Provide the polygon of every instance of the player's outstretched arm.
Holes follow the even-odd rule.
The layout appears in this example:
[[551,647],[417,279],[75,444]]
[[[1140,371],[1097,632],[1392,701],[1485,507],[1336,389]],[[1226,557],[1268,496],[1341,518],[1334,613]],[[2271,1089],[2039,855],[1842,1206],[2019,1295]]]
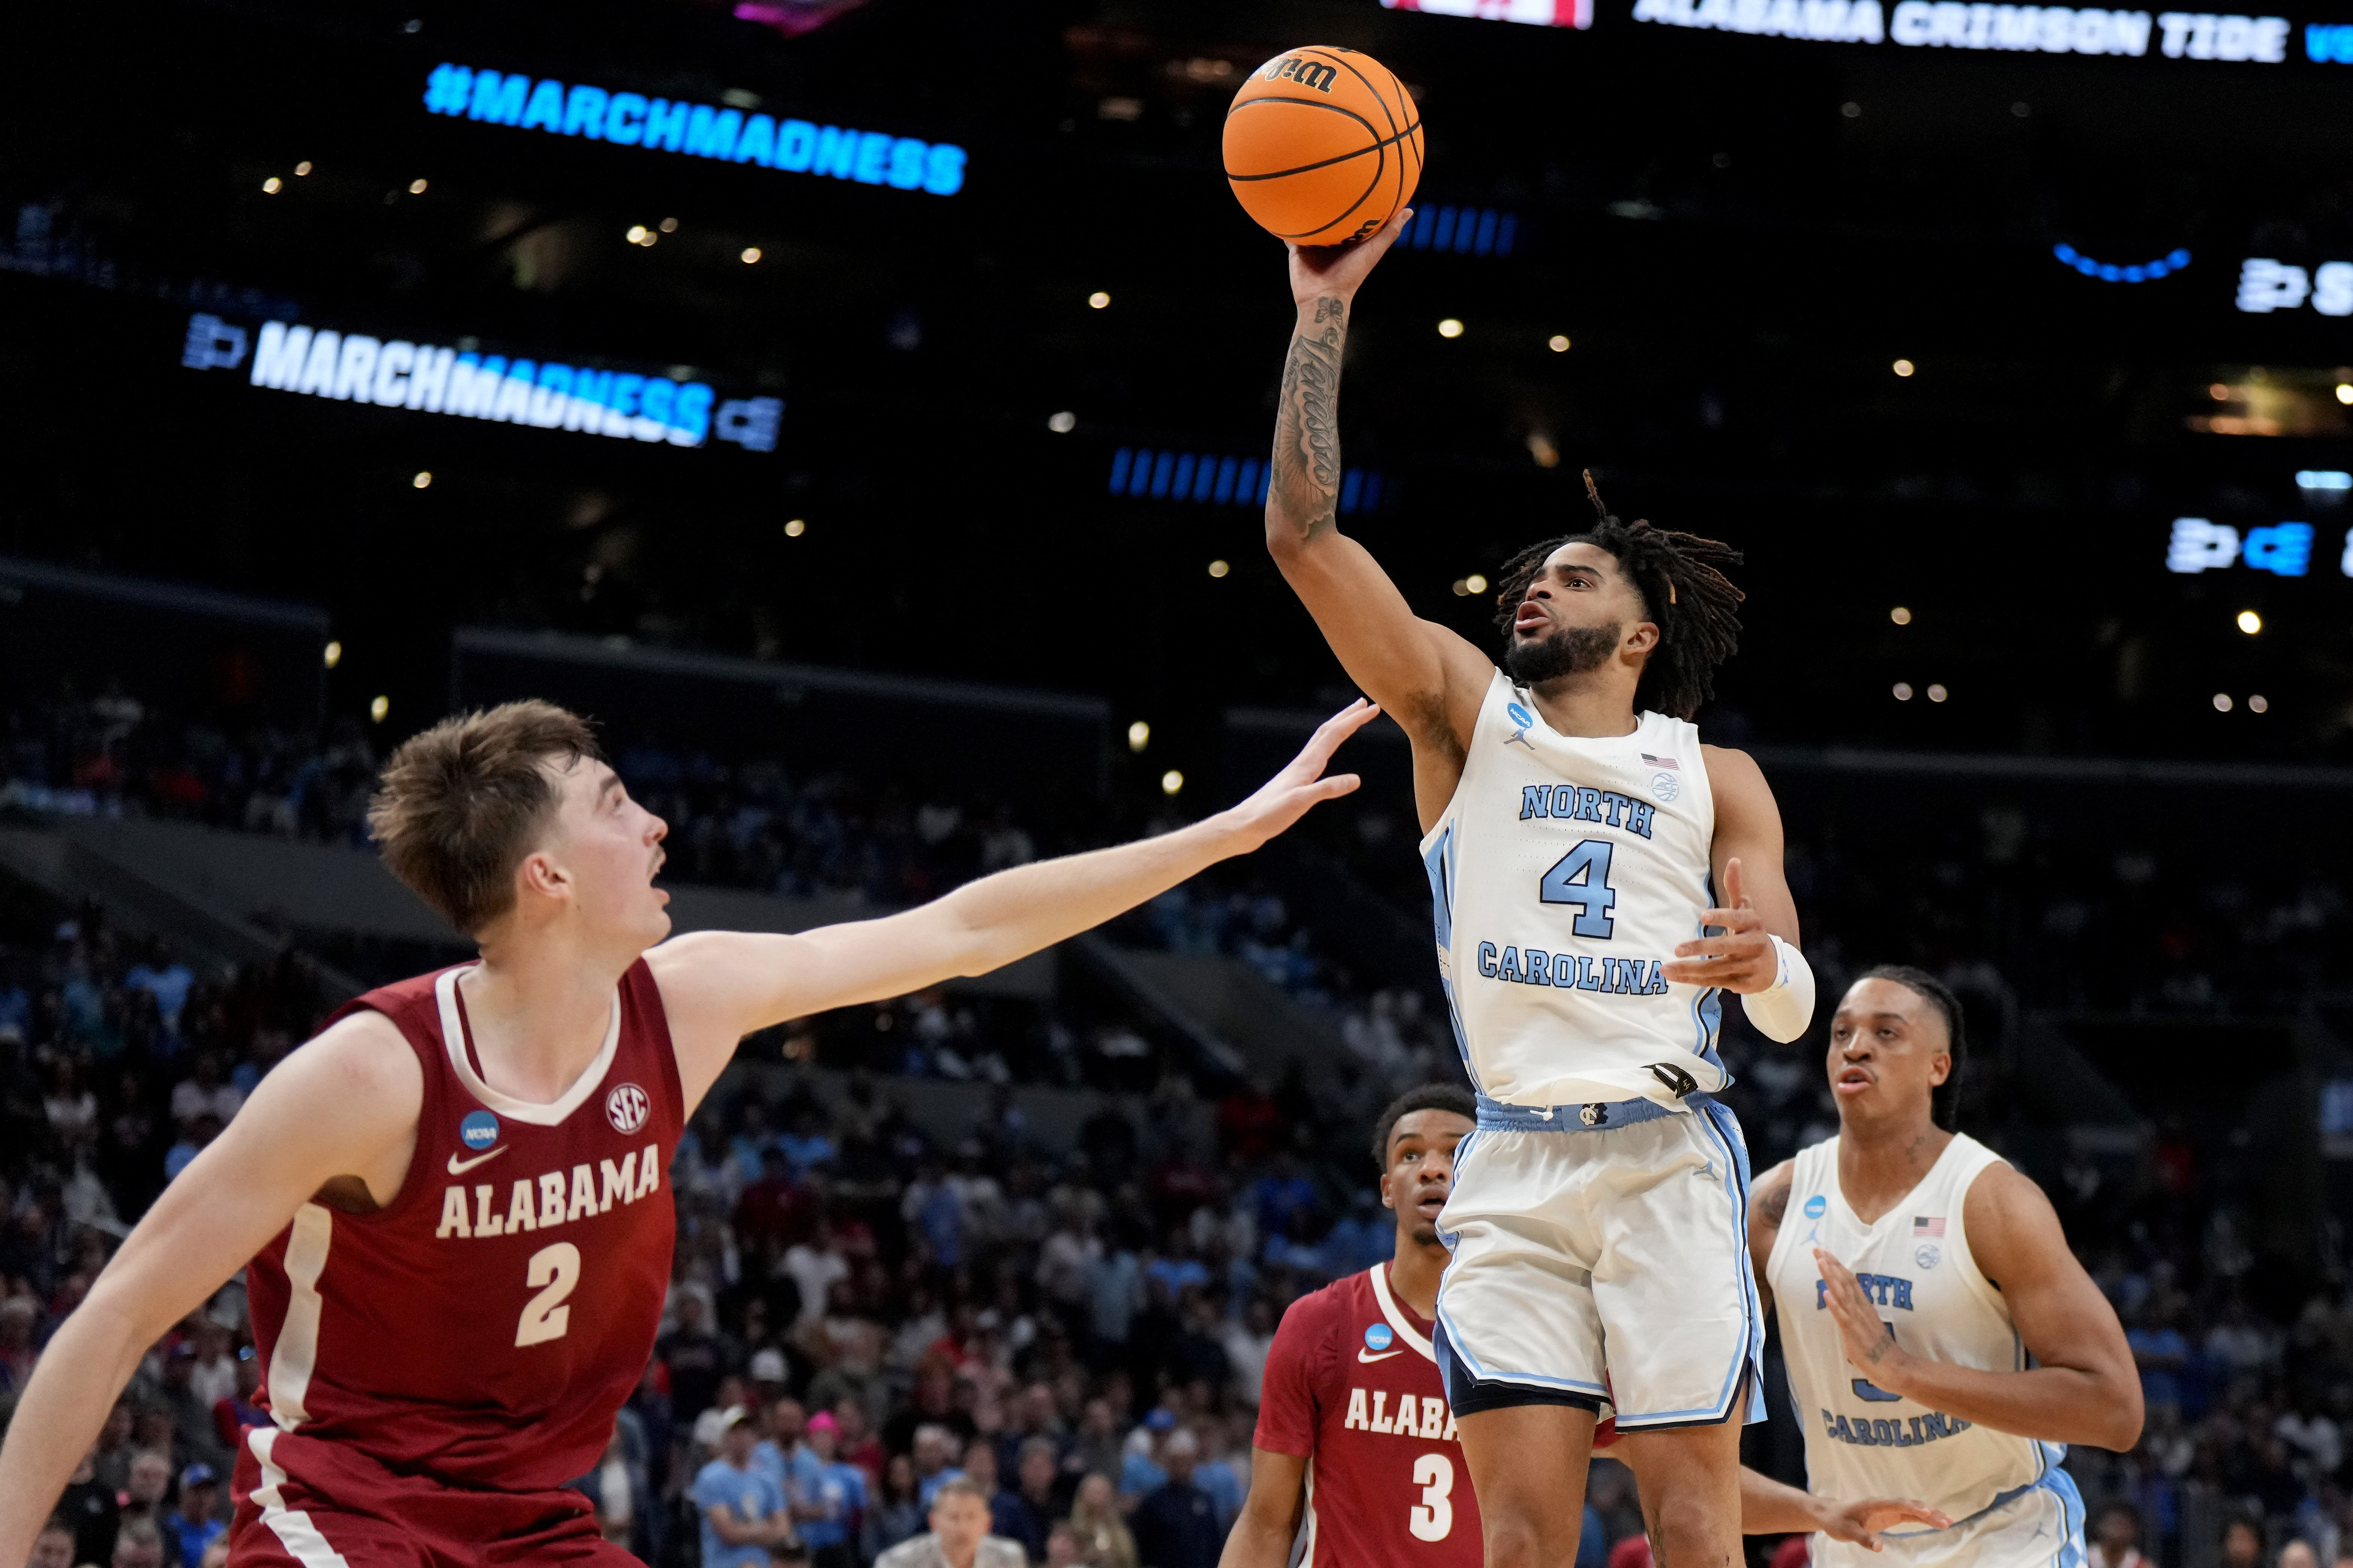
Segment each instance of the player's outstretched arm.
[[2002,1294],[2026,1349],[2038,1363],[2023,1371],[1985,1372],[1916,1355],[1892,1337],[1852,1273],[1818,1247],[1815,1252],[1848,1359],[1875,1384],[1947,1415],[2018,1436],[2126,1451],[2137,1442],[2145,1413],[2139,1376],[2116,1313],[2074,1257],[2046,1196],[2032,1181],[2005,1163],[1988,1166],[1972,1183],[1962,1210],[1969,1248],[1978,1269]]
[[1355,293],[1412,215],[1408,208],[1357,245],[1332,247],[1290,247],[1290,280],[1298,316],[1281,381],[1265,531],[1270,552],[1351,678],[1406,729],[1415,746],[1418,790],[1426,826],[1451,795],[1493,665],[1483,654],[1451,631],[1418,617],[1370,553],[1335,527],[1343,470],[1337,419],[1340,378]]
[[1907,1522],[1937,1531],[1950,1527],[1951,1516],[1913,1499],[1883,1498],[1849,1501],[1818,1496],[1787,1486],[1744,1466],[1739,1470],[1741,1495],[1741,1527],[1743,1534],[1778,1534],[1823,1531],[1839,1541],[1862,1545],[1874,1552],[1884,1550],[1877,1536],[1884,1531]]
[[358,1177],[385,1201],[407,1164],[422,1100],[422,1075],[415,1057],[389,1021],[372,1012],[343,1020],[297,1051],[264,1078],[226,1129],[160,1195],[47,1345],[16,1406],[0,1458],[0,1564],[29,1561],[37,1533],[148,1346],[246,1265],[319,1189],[340,1177]]
[[1224,1545],[1218,1568],[1285,1568],[1298,1530],[1307,1458],[1253,1447],[1249,1491]]
[[1318,803],[1352,792],[1359,782],[1355,774],[1323,775],[1339,744],[1380,711],[1361,700],[1324,722],[1293,762],[1245,801],[1184,828],[1134,843],[1019,867],[976,880],[927,905],[883,919],[838,925],[796,935],[712,931],[683,935],[651,950],[647,958],[661,991],[689,1105],[699,1102],[745,1034],[811,1013],[909,994],[951,977],[981,974],[1103,923],[1169,889],[1219,860],[1256,850]]

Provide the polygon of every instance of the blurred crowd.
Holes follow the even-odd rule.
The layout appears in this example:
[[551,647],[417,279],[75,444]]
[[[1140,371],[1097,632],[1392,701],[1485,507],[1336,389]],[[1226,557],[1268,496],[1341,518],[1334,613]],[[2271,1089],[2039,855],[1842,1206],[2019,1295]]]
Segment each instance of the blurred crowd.
[[[1130,918],[1121,936],[1182,953],[1233,955],[1333,1022],[1344,1055],[1268,1079],[1187,1052],[1118,1008],[934,992],[798,1022],[716,1090],[677,1153],[680,1245],[659,1343],[599,1466],[577,1483],[607,1532],[652,1563],[754,1568],[775,1558],[860,1568],[929,1530],[934,1503],[985,1509],[988,1531],[1052,1568],[1209,1568],[1247,1483],[1252,1414],[1273,1326],[1298,1294],[1388,1256],[1393,1232],[1362,1147],[1372,1116],[1398,1085],[1456,1072],[1451,1035],[1420,975],[1365,988],[1326,956],[1264,873],[1242,867],[1189,884]],[[1826,995],[1853,965],[1907,956],[1947,975],[1968,997],[1981,1055],[1965,1122],[2041,1180],[2131,1334],[2151,1415],[2135,1452],[2070,1458],[2106,1542],[2096,1568],[2323,1568],[2353,1552],[2353,1294],[2335,1258],[2311,1269],[2267,1259],[2256,1220],[2265,1144],[2166,1124],[2130,1148],[2081,1149],[2021,1124],[1999,1048],[2006,1027],[2064,981],[2065,964],[2003,966],[2017,921],[2130,965],[2101,913],[2124,903],[2208,985],[2131,993],[2126,1006],[2200,1008],[2233,975],[2259,988],[2327,981],[2345,910],[2326,879],[2250,870],[2221,902],[2154,897],[2193,870],[1965,819],[1897,860],[1800,837],[1790,860]],[[332,1003],[301,958],[221,973],[111,931],[100,913],[0,898],[0,1410],[134,1219]],[[1002,804],[944,802],[757,765],[731,768],[647,749],[622,753],[631,784],[670,820],[679,878],[903,901],[1060,847]],[[239,740],[161,723],[113,693],[9,718],[0,806],[168,814],[275,833],[354,839],[375,758],[360,732]],[[235,1282],[153,1348],[69,1492],[44,1567],[197,1568],[218,1552],[227,1471],[258,1383],[242,1291]],[[1724,1047],[1758,1170],[1836,1127],[1816,1055],[1765,1047],[1728,1012]],[[1628,1477],[1599,1465],[1582,1568],[1596,1568],[1642,1532]],[[910,1113],[916,1079],[973,1083],[955,1126]],[[1084,1116],[1046,1135],[1030,1085],[1090,1091]],[[1758,1434],[1751,1458],[1787,1468],[1794,1448]],[[1363,880],[1420,896],[1366,857]]]

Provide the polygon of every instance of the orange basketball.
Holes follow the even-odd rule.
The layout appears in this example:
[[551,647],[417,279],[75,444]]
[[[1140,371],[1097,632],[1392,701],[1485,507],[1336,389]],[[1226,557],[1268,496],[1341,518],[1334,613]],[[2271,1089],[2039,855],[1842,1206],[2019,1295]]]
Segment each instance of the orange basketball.
[[1249,216],[1278,237],[1304,245],[1336,245],[1369,235],[1412,197],[1422,167],[1423,133],[1416,106],[1398,78],[1366,54],[1335,47],[1309,47],[1285,52],[1251,73],[1229,107],[1223,132],[1223,159],[1231,187]]

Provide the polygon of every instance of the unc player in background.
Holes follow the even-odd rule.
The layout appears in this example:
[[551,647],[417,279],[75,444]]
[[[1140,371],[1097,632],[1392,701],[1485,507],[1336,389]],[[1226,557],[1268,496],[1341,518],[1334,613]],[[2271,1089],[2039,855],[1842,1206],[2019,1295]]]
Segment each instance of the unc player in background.
[[[1757,1272],[1777,1307],[1792,1395],[1805,1431],[1810,1487],[1825,1489],[1903,1489],[1946,1510],[1956,1522],[1946,1529],[1887,1534],[1888,1558],[1923,1565],[2083,1568],[2083,1502],[2060,1461],[2069,1442],[2124,1451],[2137,1442],[2144,1414],[2139,1377],[2116,1314],[2070,1250],[2054,1212],[2038,1186],[1974,1139],[1949,1130],[1966,1046],[1960,1005],[1948,989],[1919,970],[1883,965],[1850,988],[1833,1017],[1827,1065],[1841,1131],[1769,1171],[1756,1184],[1750,1235]],[[1857,1563],[1851,1545],[1817,1539],[1814,1563]]]
[[1525,550],[1502,571],[1503,667],[1454,632],[1419,618],[1366,550],[1336,530],[1338,384],[1354,294],[1411,215],[1404,212],[1356,247],[1290,252],[1296,324],[1282,381],[1266,529],[1270,551],[1351,677],[1408,731],[1443,978],[1480,1111],[1439,1226],[1452,1249],[1432,1337],[1482,1513],[1490,1568],[1549,1568],[1575,1557],[1591,1435],[1605,1402],[1628,1442],[1640,1445],[1642,1502],[1654,1546],[1667,1568],[1708,1568],[1740,1558],[1737,1439],[1744,1413],[1762,1416],[1756,1386],[1763,1329],[1745,1256],[1747,1170],[1737,1124],[1712,1095],[1728,1081],[1715,1047],[1721,990],[1741,993],[1752,1021],[1777,1041],[1799,1037],[1814,997],[1782,868],[1778,810],[1757,766],[1742,752],[1702,745],[1690,720],[1736,640],[1738,593],[1719,569],[1738,558],[1721,543],[1609,517]]
[[793,1017],[987,972],[1132,908],[1219,859],[1252,849],[1356,781],[1319,775],[1335,747],[1375,711],[1360,705],[1325,723],[1294,763],[1240,805],[1155,838],[997,872],[913,910],[795,935],[702,931],[668,942],[662,821],[630,799],[583,720],[545,703],[523,702],[454,718],[403,743],[387,764],[369,820],[392,871],[480,947],[481,959],[368,993],[269,1073],[221,1135],[166,1188],[60,1329],[21,1395],[0,1457],[0,1564],[20,1563],[146,1346],[247,1265],[270,1423],[243,1434],[230,1562],[285,1568],[424,1568],[427,1564],[586,1561],[633,1568],[567,1481],[593,1468],[651,1351],[671,1263],[675,1215],[666,1180],[681,1131],[746,1034]]
[[[1378,1119],[1373,1147],[1383,1204],[1397,1213],[1393,1259],[1303,1297],[1286,1310],[1268,1359],[1248,1497],[1225,1544],[1219,1568],[1285,1568],[1298,1542],[1303,1568],[1476,1568],[1483,1555],[1478,1500],[1457,1461],[1460,1447],[1431,1346],[1432,1312],[1449,1256],[1437,1233],[1437,1219],[1450,1191],[1455,1151],[1476,1125],[1475,1099],[1460,1086],[1430,1083],[1398,1095]],[[1910,1500],[1882,1498],[1850,1503],[1810,1496],[1744,1468],[1739,1476],[1743,1524],[1751,1534],[1821,1531],[1875,1551],[1877,1532],[1905,1523],[1949,1524],[1949,1519]],[[1639,1440],[1618,1450],[1641,1468]]]

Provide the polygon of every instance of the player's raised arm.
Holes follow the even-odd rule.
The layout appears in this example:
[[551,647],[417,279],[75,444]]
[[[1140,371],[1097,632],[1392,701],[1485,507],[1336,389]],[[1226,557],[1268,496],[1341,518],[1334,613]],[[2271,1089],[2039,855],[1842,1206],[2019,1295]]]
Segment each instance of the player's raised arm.
[[1218,860],[1252,851],[1295,822],[1314,805],[1355,790],[1356,774],[1323,775],[1340,742],[1380,711],[1360,700],[1322,724],[1297,758],[1246,800],[1188,826],[1134,843],[1011,868],[974,881],[927,905],[890,917],[787,935],[714,931],[684,935],[646,954],[659,984],[689,1104],[696,1103],[723,1068],[743,1036],[795,1016],[915,992],[950,977],[984,973],[1096,926],[1175,886]]
[[1450,790],[1493,670],[1492,661],[1458,635],[1417,616],[1366,549],[1335,527],[1343,469],[1337,418],[1338,392],[1354,296],[1412,214],[1407,208],[1362,242],[1343,247],[1290,247],[1290,279],[1298,317],[1282,372],[1266,520],[1268,549],[1352,679],[1406,728],[1415,745],[1418,763],[1433,748],[1451,762],[1440,801]]
[[2033,1363],[2022,1371],[1988,1372],[1917,1355],[1896,1343],[1851,1271],[1818,1247],[1814,1251],[1848,1360],[1878,1386],[1953,1416],[2021,1436],[2127,1451],[2137,1442],[2144,1416],[2143,1389],[2116,1314],[2073,1254],[2048,1199],[2031,1180],[2005,1164],[1989,1165],[1969,1187],[1962,1213],[1969,1247],[1978,1269],[2000,1290]]
[[37,1531],[147,1347],[227,1282],[323,1186],[356,1184],[363,1205],[390,1200],[406,1170],[421,1102],[423,1079],[415,1056],[383,1016],[364,1013],[336,1024],[267,1075],[225,1130],[158,1197],[45,1350],[16,1406],[0,1458],[0,1564],[27,1562]]

